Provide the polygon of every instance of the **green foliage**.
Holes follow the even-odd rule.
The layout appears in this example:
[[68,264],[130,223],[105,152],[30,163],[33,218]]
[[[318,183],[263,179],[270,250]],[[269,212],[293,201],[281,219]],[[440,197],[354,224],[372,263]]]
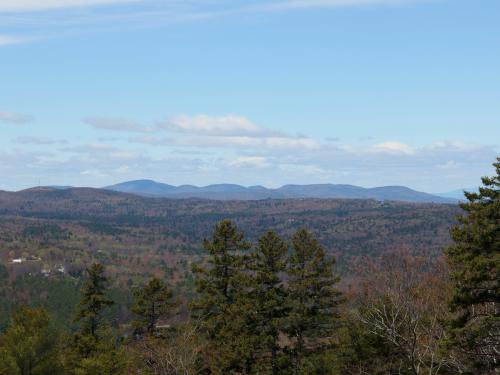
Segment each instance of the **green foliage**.
[[310,354],[315,352],[331,338],[335,328],[336,309],[340,302],[340,292],[333,287],[340,280],[333,273],[334,258],[327,258],[324,249],[307,230],[301,229],[293,236],[293,249],[286,272],[288,276],[288,300],[291,311],[288,316],[286,330],[292,343],[291,350],[295,374],[314,373],[314,361],[309,360]]
[[[113,332],[109,328],[105,329],[99,329],[103,337],[98,341],[90,336],[78,336],[77,341],[65,351],[65,370],[67,374],[74,375],[114,375],[123,374],[128,363],[128,359],[124,350],[113,338]],[[87,355],[82,355],[83,350],[87,350],[90,347],[94,350]]]
[[62,374],[62,368],[58,348],[58,339],[56,334],[50,330],[50,320],[48,314],[42,308],[34,308],[22,307],[13,314],[12,321],[4,334],[0,338],[0,373],[7,375],[53,375]]
[[66,277],[54,277],[50,278],[39,275],[31,275],[27,274],[17,278],[12,286],[12,294],[17,296],[17,303],[23,303],[32,306],[41,306],[49,313],[52,318],[52,324],[59,329],[73,329],[74,325],[72,319],[74,316],[74,310],[78,303],[79,299],[79,290],[81,286],[79,281]]
[[286,267],[286,258],[288,251],[288,245],[273,231],[269,231],[259,238],[257,247],[252,254],[250,266],[252,273],[252,290],[249,297],[252,306],[248,311],[255,311],[254,316],[253,332],[256,337],[258,345],[255,349],[259,357],[256,367],[260,373],[277,374],[281,369],[281,348],[279,344],[279,334],[283,329],[284,319],[287,313],[287,293],[282,282],[281,277]]
[[379,336],[374,334],[351,313],[344,313],[339,320],[341,327],[337,332],[337,339],[334,345],[327,349],[320,360],[329,367],[329,372],[325,370],[324,374],[347,375],[352,375],[367,374],[380,375],[399,374],[406,373],[406,366],[403,371],[401,363],[404,359],[402,353],[391,343]]
[[83,286],[82,294],[82,298],[77,308],[76,319],[80,324],[80,333],[83,335],[89,335],[97,339],[97,332],[101,325],[103,310],[113,305],[113,301],[107,297],[106,292],[108,280],[104,274],[104,266],[95,262],[87,270],[87,274],[88,278]]
[[[75,198],[70,191],[58,196],[64,204],[50,208],[47,200],[35,200],[28,209],[18,212],[7,206],[3,213],[18,213],[17,222],[2,218],[0,222],[0,246],[8,245],[9,257],[33,253],[25,245],[27,240],[40,246],[35,255],[43,258],[43,265],[34,261],[12,266],[12,279],[0,276],[0,314],[5,316],[21,302],[44,306],[56,318],[49,326],[63,325],[71,331],[74,327],[64,323],[75,305],[77,331],[65,340],[69,344],[57,353],[57,341],[46,322],[35,328],[48,334],[40,336],[26,328],[14,330],[15,326],[31,326],[30,322],[11,324],[0,340],[0,374],[23,374],[13,353],[31,355],[38,361],[63,358],[64,373],[69,375],[120,374],[126,372],[148,374],[316,374],[321,375],[453,373],[457,368],[474,373],[494,373],[498,341],[499,189],[500,176],[482,179],[485,185],[478,194],[467,194],[469,202],[463,206],[467,213],[453,231],[454,244],[447,252],[456,286],[451,304],[457,318],[452,322],[448,342],[455,349],[438,353],[439,340],[447,335],[439,321],[447,318],[445,298],[449,293],[446,284],[430,278],[417,285],[407,285],[412,276],[426,274],[424,268],[413,262],[406,269],[393,264],[389,270],[376,272],[384,282],[374,278],[366,291],[348,292],[357,296],[340,319],[338,314],[341,297],[336,287],[338,280],[332,270],[335,262],[320,244],[329,244],[328,250],[348,254],[379,254],[391,247],[410,245],[412,253],[436,255],[435,249],[446,243],[443,235],[456,209],[452,206],[415,205],[361,201],[315,201],[216,202],[145,200],[116,196]],[[193,284],[197,293],[192,305],[191,324],[175,324],[160,336],[154,332],[157,323],[167,319],[172,309],[172,293],[160,279],[153,278],[131,298],[130,287],[164,271],[170,283],[187,300],[191,295],[185,291]],[[273,228],[287,238],[306,223],[318,234],[317,239],[305,230],[298,230],[293,237],[293,251],[289,254],[287,243],[271,230],[262,235],[253,249],[233,222],[225,220],[217,224],[211,238],[203,242],[205,254],[200,253],[199,239],[207,234],[207,226],[222,217],[233,218],[246,229],[250,239],[256,239],[264,228]],[[138,340],[118,340],[117,332],[129,334],[131,313],[136,313],[135,328],[151,333]],[[89,259],[102,261],[89,268],[80,303],[76,301],[83,266]],[[48,277],[39,276],[40,266],[53,268],[59,264],[68,265],[69,276],[53,273]],[[45,239],[39,225],[23,232],[18,229],[46,221],[57,225]],[[347,275],[349,284],[360,287],[360,276]],[[468,355],[465,368],[455,350],[462,350]],[[438,369],[428,367],[429,358],[444,364]],[[49,346],[36,346],[42,338],[51,339]],[[199,263],[190,274],[186,271],[191,262]],[[48,374],[57,374],[60,368],[56,363]],[[109,283],[102,264],[114,278]],[[409,364],[420,362],[418,372]],[[99,227],[104,217],[109,225]],[[446,269],[434,273],[447,276]]]
[[500,336],[500,157],[494,165],[496,169],[496,176],[482,178],[483,186],[479,188],[479,193],[464,193],[469,202],[460,205],[466,214],[458,218],[460,224],[452,229],[452,235],[454,244],[449,247],[446,252],[452,271],[452,277],[455,286],[450,304],[452,310],[458,314],[451,326],[451,344],[462,349],[469,354],[470,360],[476,368],[486,371],[492,371],[499,368]]
[[[298,230],[293,239],[294,250],[287,262],[288,246],[275,232],[269,231],[259,239],[257,248],[248,256],[244,255],[248,245],[232,223],[224,220],[216,228],[211,242],[206,241],[205,246],[209,253],[208,266],[195,268],[199,296],[193,307],[202,324],[209,347],[210,367],[214,373],[254,374],[323,374],[327,366],[323,352],[328,346],[334,330],[337,306],[340,302],[340,293],[333,287],[339,280],[333,273],[334,259],[326,257],[325,251],[308,231]],[[288,333],[288,339],[283,341],[283,333]],[[286,272],[286,283],[282,279]]]
[[193,315],[201,321],[201,328],[211,345],[212,368],[217,372],[237,372],[247,367],[247,362],[253,354],[245,326],[248,317],[246,313],[248,300],[242,298],[245,285],[245,278],[243,272],[245,261],[245,254],[250,246],[232,222],[224,220],[216,226],[211,240],[204,240],[204,246],[208,253],[207,267],[194,267],[193,271],[196,276],[195,282],[198,294],[198,298],[192,304]]
[[75,375],[109,375],[122,373],[126,365],[124,350],[118,347],[112,331],[109,325],[104,319],[103,311],[113,305],[113,301],[107,297],[107,290],[108,280],[104,274],[105,270],[101,264],[94,263],[87,271],[88,278],[82,287],[82,298],[77,308],[76,319],[80,324],[79,330],[75,334],[72,341],[65,354],[66,360],[65,366],[68,373]]
[[148,284],[134,293],[135,299],[135,303],[131,310],[139,317],[133,323],[135,328],[140,332],[146,332],[149,334],[153,334],[155,330],[158,319],[167,318],[175,304],[172,300],[173,294],[171,290],[158,278],[152,278]]
[[[328,245],[328,253],[337,255],[339,271],[344,271],[349,260],[363,254],[377,256],[392,248],[407,247],[416,253],[436,256],[449,242],[449,229],[459,208],[453,205],[417,204],[360,200],[314,200],[216,201],[149,199],[96,190],[75,189],[66,191],[28,191],[21,193],[0,193],[0,251],[2,260],[23,257],[33,259],[20,264],[4,264],[9,268],[10,278],[0,292],[0,329],[6,326],[13,308],[24,304],[45,306],[55,325],[71,331],[74,327],[71,320],[80,280],[84,277],[85,265],[98,262],[106,266],[112,280],[111,289],[120,291],[126,302],[121,305],[113,294],[116,305],[105,313],[121,324],[128,322],[130,317],[131,294],[125,283],[131,278],[135,284],[143,284],[153,275],[169,280],[169,284],[179,296],[190,298],[195,289],[189,264],[203,262],[202,239],[211,235],[210,231],[221,218],[229,218],[246,230],[246,239],[254,241],[269,228],[289,240],[297,229],[305,225],[314,229],[320,243]],[[51,270],[51,274],[44,281],[40,274],[42,268]],[[26,275],[30,277],[17,286],[12,285]],[[64,276],[56,270],[62,265],[66,269]]]

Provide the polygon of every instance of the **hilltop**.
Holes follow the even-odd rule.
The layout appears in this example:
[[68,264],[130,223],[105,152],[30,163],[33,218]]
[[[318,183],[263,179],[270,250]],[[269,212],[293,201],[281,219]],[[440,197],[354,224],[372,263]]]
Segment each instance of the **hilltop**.
[[105,187],[104,189],[135,194],[146,197],[185,198],[197,198],[221,200],[253,200],[272,199],[307,198],[332,199],[372,199],[383,201],[429,202],[440,203],[456,203],[457,199],[439,196],[413,190],[404,186],[387,186],[371,188],[365,188],[353,185],[339,184],[285,185],[279,188],[272,189],[261,186],[254,186],[246,187],[234,184],[219,184],[200,187],[189,185],[176,186],[157,182],[152,180],[136,180]]

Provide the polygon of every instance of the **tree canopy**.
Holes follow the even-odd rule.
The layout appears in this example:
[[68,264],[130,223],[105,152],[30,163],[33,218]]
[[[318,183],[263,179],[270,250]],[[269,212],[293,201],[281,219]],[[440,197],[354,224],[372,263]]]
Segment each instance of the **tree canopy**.
[[482,371],[493,371],[500,367],[500,157],[494,165],[497,175],[482,178],[482,185],[477,192],[465,192],[467,202],[460,205],[466,213],[458,217],[459,224],[453,228],[451,233],[454,243],[448,248],[446,252],[452,271],[451,277],[454,283],[454,288],[450,306],[457,315],[452,323],[451,332],[451,342],[468,353],[471,363]]

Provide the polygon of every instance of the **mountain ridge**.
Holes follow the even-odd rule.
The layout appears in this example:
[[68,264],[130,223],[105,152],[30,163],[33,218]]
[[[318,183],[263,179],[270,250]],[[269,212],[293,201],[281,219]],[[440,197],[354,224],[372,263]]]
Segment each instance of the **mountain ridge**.
[[216,184],[204,186],[184,185],[176,186],[149,180],[134,180],[104,187],[102,189],[133,194],[145,197],[170,198],[174,199],[195,198],[221,200],[252,200],[275,199],[306,198],[341,199],[367,199],[433,203],[445,203],[452,204],[457,203],[457,199],[440,196],[414,190],[404,186],[386,186],[367,188],[346,184],[310,184],[304,185],[292,184],[284,185],[278,188],[268,188],[261,186],[253,186],[247,187],[235,184]]

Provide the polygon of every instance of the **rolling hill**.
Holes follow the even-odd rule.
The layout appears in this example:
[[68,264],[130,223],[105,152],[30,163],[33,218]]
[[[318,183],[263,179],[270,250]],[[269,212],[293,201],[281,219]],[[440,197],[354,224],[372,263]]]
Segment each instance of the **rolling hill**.
[[149,180],[136,180],[105,187],[104,189],[114,191],[134,194],[146,197],[160,197],[177,199],[182,198],[197,198],[219,200],[252,200],[298,198],[341,199],[373,199],[381,201],[396,201],[438,203],[457,203],[456,199],[438,196],[413,190],[403,186],[389,186],[370,188],[365,188],[353,185],[337,184],[286,185],[276,189],[271,189],[261,186],[252,186],[248,187],[232,184],[219,184],[200,187],[189,185],[174,186]]
[[[124,301],[130,300],[130,285],[139,284],[153,276],[167,278],[178,296],[189,296],[193,289],[191,266],[204,260],[203,239],[210,237],[215,224],[222,219],[233,220],[253,244],[267,229],[272,229],[289,241],[296,230],[303,227],[311,230],[328,253],[337,257],[337,268],[343,275],[344,282],[349,283],[350,270],[364,257],[377,257],[388,252],[408,252],[430,259],[440,256],[444,248],[450,243],[449,232],[460,209],[457,205],[426,203],[416,203],[362,199],[320,199],[314,198],[239,200],[175,199],[143,197],[133,194],[87,188],[37,188],[14,192],[0,192],[0,269],[7,270],[13,294],[0,296],[0,328],[6,324],[10,312],[15,303],[37,302],[56,314],[59,322],[71,322],[78,287],[84,268],[92,262],[104,264],[113,283],[114,292]],[[12,259],[27,258],[22,264],[13,264]],[[300,195],[295,186],[287,194]],[[235,193],[242,189],[236,186],[231,186]],[[217,192],[220,187],[212,187]]]

